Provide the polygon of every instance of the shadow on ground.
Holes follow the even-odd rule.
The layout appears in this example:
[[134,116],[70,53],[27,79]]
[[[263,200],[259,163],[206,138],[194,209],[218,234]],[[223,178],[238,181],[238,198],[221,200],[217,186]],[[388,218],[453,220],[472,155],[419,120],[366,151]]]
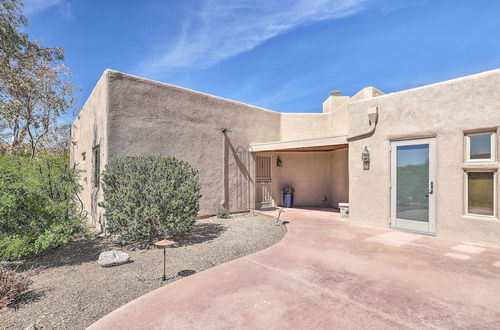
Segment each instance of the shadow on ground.
[[45,269],[64,266],[77,265],[88,262],[93,262],[98,260],[99,254],[103,251],[110,249],[117,248],[118,246],[110,240],[105,238],[100,238],[92,240],[78,239],[66,245],[44,253],[42,255],[18,261],[10,262],[3,266],[10,268],[14,268],[20,271],[26,271],[32,269]]
[[180,237],[176,239],[178,247],[192,245],[214,240],[220,236],[226,229],[226,227],[220,224],[210,223],[197,223],[192,232],[184,237]]
[[196,272],[195,270],[187,269],[186,270],[182,270],[178,272],[177,276],[181,277],[185,277],[195,274]]
[[[107,250],[116,249],[123,249],[125,248],[113,242],[108,238],[99,238],[92,240],[78,239],[65,246],[47,252],[39,256],[23,260],[4,263],[3,266],[10,269],[15,269],[18,271],[25,271],[33,269],[45,269],[64,266],[78,265],[84,263],[97,261],[100,253]],[[184,237],[176,238],[175,241],[178,242],[177,247],[192,245],[214,240],[219,237],[227,228],[221,224],[209,223],[197,223],[191,233]]]
[[41,300],[46,294],[47,289],[42,290],[36,289],[38,290],[32,290],[22,294],[13,302],[6,307],[16,310],[24,306],[24,305],[28,305],[31,303]]

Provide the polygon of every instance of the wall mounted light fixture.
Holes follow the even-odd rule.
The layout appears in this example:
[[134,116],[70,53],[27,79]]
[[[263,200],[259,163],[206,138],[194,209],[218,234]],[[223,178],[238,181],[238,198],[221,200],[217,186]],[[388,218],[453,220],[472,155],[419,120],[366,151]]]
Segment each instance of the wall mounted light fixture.
[[278,167],[282,167],[282,161],[279,156],[277,157],[276,166]]
[[365,170],[369,170],[370,166],[370,153],[367,148],[367,146],[365,146],[363,152],[362,150],[362,155],[363,169]]

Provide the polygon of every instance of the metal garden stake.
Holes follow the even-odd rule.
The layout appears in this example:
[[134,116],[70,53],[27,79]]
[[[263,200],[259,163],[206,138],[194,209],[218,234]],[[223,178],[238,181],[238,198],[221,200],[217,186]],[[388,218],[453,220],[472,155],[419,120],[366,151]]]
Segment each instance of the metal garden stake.
[[164,254],[163,263],[164,263],[162,281],[166,281],[166,248],[175,244],[175,241],[163,240],[155,243],[155,247],[156,246],[163,249],[163,256]]

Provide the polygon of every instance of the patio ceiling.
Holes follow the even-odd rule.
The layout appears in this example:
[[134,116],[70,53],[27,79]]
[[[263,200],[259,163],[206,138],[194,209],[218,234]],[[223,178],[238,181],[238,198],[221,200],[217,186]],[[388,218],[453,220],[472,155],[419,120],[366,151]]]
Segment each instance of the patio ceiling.
[[253,152],[263,152],[278,151],[282,152],[325,151],[330,151],[347,148],[348,144],[346,139],[346,135],[342,135],[336,136],[299,140],[280,141],[250,144],[251,150]]

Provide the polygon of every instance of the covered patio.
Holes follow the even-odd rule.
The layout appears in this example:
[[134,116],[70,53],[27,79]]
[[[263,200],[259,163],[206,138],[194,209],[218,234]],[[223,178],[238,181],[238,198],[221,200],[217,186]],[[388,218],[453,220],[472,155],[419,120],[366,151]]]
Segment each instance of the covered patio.
[[295,188],[294,199],[294,207],[338,207],[338,203],[347,203],[349,190],[348,173],[348,146],[345,136],[330,137],[302,140],[280,141],[250,145],[256,166],[256,190],[255,195],[256,209],[265,209],[269,207],[283,206],[281,188],[287,184]]

